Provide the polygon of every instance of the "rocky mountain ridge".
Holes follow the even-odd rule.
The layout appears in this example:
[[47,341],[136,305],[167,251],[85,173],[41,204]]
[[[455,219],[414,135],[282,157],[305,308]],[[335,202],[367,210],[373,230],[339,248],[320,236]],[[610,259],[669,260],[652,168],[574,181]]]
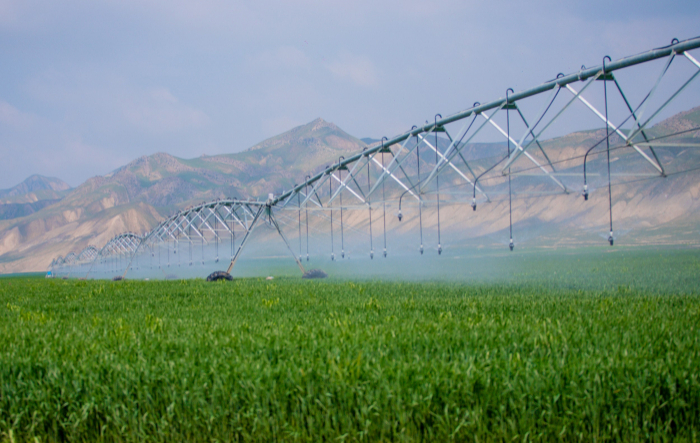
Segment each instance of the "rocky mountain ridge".
[[60,179],[52,177],[47,177],[36,174],[29,177],[14,187],[6,189],[0,189],[0,205],[6,204],[25,203],[34,203],[43,200],[58,200],[64,196],[71,188],[69,185]]
[[167,215],[190,204],[213,199],[229,197],[249,198],[290,187],[307,173],[321,169],[341,156],[361,150],[365,145],[336,126],[320,118],[269,139],[238,153],[182,159],[163,152],[139,158],[103,176],[94,176],[49,204],[11,220],[0,220],[0,273],[45,269],[53,257],[93,244],[104,242],[121,231],[145,232]]
[[[366,143],[346,133],[335,124],[317,119],[237,153],[183,159],[164,153],[141,157],[104,176],[93,177],[74,189],[60,191],[63,198],[18,218],[0,221],[0,273],[46,269],[52,258],[83,248],[89,244],[100,246],[122,231],[145,232],[171,213],[188,205],[218,198],[233,197],[248,198],[288,189],[308,175],[336,162],[339,156],[348,156],[360,151]],[[647,187],[616,187],[616,213],[634,218],[636,214],[645,219],[639,223],[667,223],[697,216],[700,189],[695,181],[676,177]],[[530,202],[523,200],[513,205],[520,223],[528,218],[570,225],[576,217],[589,215],[591,220],[604,219],[604,205],[581,207],[576,195],[545,197]],[[556,168],[564,174],[573,163],[565,159],[579,156],[606,132],[599,129],[574,133],[542,142]],[[504,205],[496,200],[487,211],[480,209],[476,219],[469,209],[444,209],[454,213],[455,229],[469,228],[474,235],[484,235],[502,228]],[[700,107],[670,118],[650,129],[650,133],[660,135],[685,128],[700,127]],[[475,143],[464,148],[465,157],[474,159],[474,168],[486,163],[506,148],[497,143]],[[669,205],[665,214],[655,215],[654,207],[665,203]],[[670,165],[678,160],[667,154],[661,161]],[[546,184],[532,185],[534,191],[547,191]],[[405,221],[397,230],[411,229],[411,222]],[[430,228],[432,215],[426,215],[424,222]],[[533,149],[532,155],[544,162],[542,155]],[[619,136],[611,139],[612,145],[619,144]],[[440,148],[445,149],[446,139],[440,139]],[[577,183],[573,194],[580,192]],[[446,176],[444,185],[451,184]]]

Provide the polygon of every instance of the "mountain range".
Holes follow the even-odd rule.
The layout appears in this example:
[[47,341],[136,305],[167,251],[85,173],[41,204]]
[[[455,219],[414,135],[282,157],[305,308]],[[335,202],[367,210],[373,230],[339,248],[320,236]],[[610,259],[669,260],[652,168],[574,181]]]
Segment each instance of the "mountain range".
[[[266,140],[239,153],[184,159],[164,153],[141,157],[107,175],[94,177],[73,189],[56,179],[32,177],[22,184],[3,192],[0,214],[7,214],[0,221],[0,273],[44,270],[54,257],[94,244],[100,246],[122,231],[145,232],[174,211],[198,202],[226,197],[249,198],[288,188],[308,175],[338,160],[340,156],[354,153],[362,149],[366,144],[321,118]],[[21,202],[37,205],[35,211],[15,207]],[[44,190],[36,183],[45,181]]]
[[67,194],[70,189],[69,185],[58,178],[46,177],[39,175],[32,175],[17,186],[7,189],[0,190],[0,220],[19,218],[32,214],[48,206],[61,200]]
[[[36,271],[44,271],[54,257],[82,249],[90,244],[102,246],[113,236],[123,231],[146,232],[174,211],[199,202],[226,197],[244,198],[265,196],[270,192],[278,193],[302,181],[305,175],[312,174],[337,161],[340,156],[348,156],[377,141],[373,139],[357,139],[333,124],[319,118],[237,153],[185,159],[162,153],[141,157],[103,176],[97,176],[72,189],[62,180],[34,175],[12,189],[0,190],[0,273]],[[678,226],[694,226],[699,206],[700,188],[696,177],[686,175],[659,182],[653,186],[617,186],[618,205],[624,200],[626,209],[619,207],[617,212],[635,218],[635,224],[674,223]],[[566,195],[541,198],[534,202],[522,201],[514,205],[514,216],[521,220],[547,220],[570,225],[573,215],[578,214],[593,219],[604,218],[606,206],[599,203],[582,208],[578,200]],[[562,172],[568,167],[566,159],[578,156],[601,134],[601,130],[591,130],[543,141],[553,161]],[[495,201],[488,211],[481,210],[478,220],[471,215],[471,207],[446,208],[447,214],[452,213],[455,227],[467,219],[474,235],[485,235],[502,228],[503,215],[507,208],[502,201]],[[650,134],[659,135],[700,126],[700,108],[695,108],[667,119],[650,129]],[[465,146],[464,152],[467,157],[476,159],[492,156],[497,143],[482,143]],[[669,209],[659,217],[652,210],[662,199]],[[680,161],[668,153],[662,162],[671,164]],[[398,231],[411,229],[411,222],[396,227]],[[424,221],[428,228],[434,222],[428,214]],[[446,147],[447,139],[441,139],[441,148]],[[688,136],[697,138],[697,131]],[[575,223],[586,223],[583,218]],[[474,168],[480,167],[477,159]]]

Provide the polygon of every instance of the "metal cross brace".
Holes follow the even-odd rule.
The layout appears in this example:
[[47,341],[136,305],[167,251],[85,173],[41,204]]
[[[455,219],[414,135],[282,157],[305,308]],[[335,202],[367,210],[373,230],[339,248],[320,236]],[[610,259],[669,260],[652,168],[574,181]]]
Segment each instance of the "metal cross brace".
[[362,194],[364,198],[362,198],[363,203],[367,203],[367,202],[361,187],[357,182],[355,178],[356,174],[363,170],[365,165],[371,161],[368,155],[359,158],[355,163],[342,183],[335,192],[329,201],[332,202],[336,197],[342,190],[344,188],[351,189],[347,185],[348,181],[352,180],[356,184],[358,191]]
[[[528,134],[532,134],[532,130],[520,109],[515,102],[514,104],[515,108],[524,124],[527,130],[523,138],[525,138]],[[553,172],[557,172],[555,168],[549,157],[540,143],[539,140],[535,140],[535,142],[548,163]],[[522,146],[522,140],[518,143]]]
[[[383,172],[387,172],[389,177],[393,179],[404,189],[408,192],[415,198],[419,200],[418,196],[414,193],[398,178],[392,173],[388,172],[386,168],[377,160],[373,156],[372,161],[381,168],[382,168]],[[368,199],[373,191],[377,189],[378,184],[382,184],[378,181],[377,181],[370,192],[368,192],[367,197]]]
[[[437,153],[440,157],[438,161],[433,170],[433,171],[437,173],[442,165],[448,161],[446,157],[451,151],[455,146],[455,141],[448,135],[450,139],[451,143],[446,150],[444,155],[440,153],[438,149],[429,144],[423,136],[419,134],[418,137]],[[457,134],[457,138],[460,138],[460,134],[465,133],[470,126],[469,121],[466,121],[460,129]],[[433,130],[437,131],[438,127],[434,126]],[[430,180],[432,176],[432,172],[427,179]],[[444,127],[440,129],[442,129],[447,133],[446,129]],[[454,165],[451,166],[454,168]]]
[[242,204],[240,204],[239,207],[243,209],[245,215],[247,216],[254,217],[254,212],[250,207],[250,205]]
[[243,220],[241,220],[239,215],[236,212],[237,208],[236,210],[235,205],[232,210],[229,206],[222,206],[229,214],[224,218],[228,218],[230,217],[233,221],[237,223],[247,232],[248,228],[246,224]]
[[[590,85],[592,85],[595,80],[602,75],[602,69],[594,76],[588,79],[588,81],[577,95],[569,100],[566,104],[537,134],[527,145],[523,146],[521,145],[527,135],[531,132],[527,130],[521,139],[520,145],[522,149],[517,149],[512,152],[508,160],[503,167],[501,171],[505,175],[508,168],[518,159],[521,154],[525,153],[530,146],[535,142],[539,140],[543,133],[563,114]],[[556,88],[562,88],[558,84]]]
[[[177,223],[175,223],[175,228],[183,234],[188,242],[192,240],[188,234],[184,231],[180,225],[189,220],[183,215],[181,214],[177,216],[179,217],[177,218],[181,220]],[[178,238],[174,241],[179,242]]]
[[[339,181],[340,185],[333,194],[329,200],[329,204],[333,202],[337,196],[341,194],[343,188],[348,190],[350,192],[364,204],[366,202],[365,198],[361,196],[351,188],[348,186],[347,181],[351,179],[353,180],[358,188],[359,192],[362,193],[361,187],[354,178],[349,175],[344,181],[334,175],[333,178],[338,181]],[[356,166],[360,164],[359,160],[353,168],[349,173],[350,174],[354,172]]]
[[305,205],[310,198],[311,198],[312,194],[315,194],[321,204],[321,206],[323,206],[320,199],[317,194],[317,191],[325,182],[327,180],[330,178],[330,174],[325,174],[325,175],[318,179],[315,184],[312,188],[311,192],[309,192],[301,203],[301,205]]
[[[646,160],[656,169],[662,174],[664,173],[662,166],[653,160],[635,144],[631,142],[625,134],[618,127],[614,125],[601,114],[596,108],[580,95],[578,95],[578,99],[585,105],[610,128],[616,133],[626,142],[630,145]],[[577,91],[569,85],[565,86],[572,94],[577,95]]]
[[[194,232],[198,235],[204,240],[204,233],[198,229],[202,227],[201,223],[198,228],[195,222],[197,219],[197,215],[199,211],[193,211],[186,215],[186,217],[189,221],[188,225],[184,227],[186,229],[191,226],[194,230]],[[192,216],[191,220],[190,216]]]
[[251,234],[256,226],[259,219],[261,215],[265,209],[265,206],[260,206],[249,226],[244,237],[239,246],[234,256],[231,260],[230,264],[226,272],[230,274],[230,273],[239,257]]
[[[515,145],[515,149],[520,151],[531,161],[538,167],[560,187],[561,187],[564,192],[568,192],[567,188],[555,177],[548,171],[533,157],[529,153],[524,151],[522,147],[511,137],[509,137],[506,131],[505,131],[497,124],[492,120],[488,121],[511,142]],[[486,117],[483,112],[484,118]]]
[[[421,140],[424,143],[435,152],[437,153],[441,161],[444,160],[446,166],[450,166],[454,170],[466,181],[470,184],[474,186],[474,182],[470,179],[449,160],[447,160],[445,156],[435,147],[433,147],[428,140],[419,134],[418,136]],[[489,198],[483,190],[478,186],[476,186],[477,191],[483,194],[488,200]],[[431,174],[426,181],[426,187],[428,182],[433,175]],[[432,171],[436,171],[435,167]],[[436,164],[436,168],[438,167]],[[440,172],[438,171],[436,174]]]
[[[389,150],[392,155],[392,159],[386,167],[376,160],[376,158],[372,158],[374,162],[382,168],[382,172],[372,188],[368,191],[367,197],[369,198],[379,186],[379,185],[383,183],[387,175],[394,179],[399,185],[417,199],[421,199],[414,193],[399,179],[393,174],[394,170],[400,165],[396,160],[405,148],[406,144],[410,141],[408,137],[400,147],[395,157],[393,152]],[[411,152],[410,149],[406,154],[406,159]],[[396,165],[393,170],[391,168],[395,163]],[[388,150],[391,147],[387,146]]]
[[[613,73],[609,73],[615,85],[630,113],[633,118],[637,121],[637,116],[625,94],[623,92],[618,82]],[[653,147],[649,145],[649,149],[654,157],[656,163],[662,168],[661,175],[665,177],[665,172],[663,166],[660,161]],[[650,142],[644,130],[640,132],[645,142]],[[642,126],[637,122],[637,128]]]
[[686,57],[694,64],[699,68],[685,83],[660,106],[654,114],[650,117],[640,126],[633,133],[629,135],[629,138],[632,139],[648,126],[648,124],[672,101],[700,74],[700,64],[688,54],[686,53]]
[[[462,160],[465,165],[471,174],[475,179],[476,175],[462,154],[462,152],[458,152],[458,154],[457,154]],[[451,143],[455,143],[449,132],[446,128],[444,128],[445,132]]]
[[[444,156],[446,160],[452,160],[454,156],[461,152],[462,149],[467,146],[474,137],[479,134],[479,133],[494,116],[504,107],[506,103],[504,102],[497,106],[494,112],[491,116],[486,118],[486,121],[482,123],[468,139],[460,146],[453,145],[453,152],[446,152]],[[421,186],[421,193],[423,193],[427,186],[434,178],[439,171],[441,169],[447,166],[445,163],[441,167],[439,162],[433,169],[426,180],[423,186]]]
[[[417,144],[414,149],[410,149],[410,150],[406,152],[403,159],[398,163],[398,167],[402,172],[405,178],[411,186],[411,189],[414,189],[416,185],[414,185],[408,174],[406,172],[402,166],[404,162],[410,158],[410,155],[413,150],[418,148]],[[392,156],[392,157],[396,158],[398,157],[394,156],[393,152],[390,152]]]
[[[364,204],[365,200],[353,190],[349,187],[346,186],[345,185],[340,178],[338,178],[333,172],[332,177],[332,178],[341,184],[341,187],[345,186],[348,191],[352,194],[362,202],[363,202]],[[333,201],[333,198],[331,198],[328,202],[329,206]]]
[[635,122],[639,128],[639,125],[642,117],[650,101],[649,99],[653,96],[656,91],[658,86],[665,75],[667,73],[670,66],[676,55],[676,51],[672,51],[669,56],[667,61],[663,68],[654,85],[650,91],[642,102],[638,108],[637,113],[635,117]]
[[[223,225],[227,232],[232,233],[231,229],[228,226],[226,222],[222,219],[218,213],[218,206],[217,206],[212,209],[213,208],[209,208],[210,212],[211,211],[215,218],[217,220]],[[221,237],[217,235],[217,239]]]
[[192,211],[192,212],[185,214],[184,217],[188,222],[184,229],[191,227],[194,229],[196,234],[203,239],[204,239],[204,237],[202,233],[194,223],[196,220],[197,213],[196,211]]
[[302,274],[306,272],[301,262],[297,257],[295,253],[291,247],[287,239],[279,225],[275,217],[272,212],[272,208],[267,208],[267,209],[269,215],[269,219],[271,223],[276,229],[279,234],[282,238],[284,242],[302,273]]
[[[204,207],[197,211],[197,215],[202,222],[207,228],[208,230],[214,234],[215,238],[219,237],[215,231],[208,222],[207,220],[211,217],[211,213],[207,215],[205,219],[201,216],[202,212],[205,208]],[[211,208],[206,209],[210,209],[210,213],[211,212]],[[202,238],[206,241],[204,237]],[[200,223],[200,227],[201,229],[201,225]]]

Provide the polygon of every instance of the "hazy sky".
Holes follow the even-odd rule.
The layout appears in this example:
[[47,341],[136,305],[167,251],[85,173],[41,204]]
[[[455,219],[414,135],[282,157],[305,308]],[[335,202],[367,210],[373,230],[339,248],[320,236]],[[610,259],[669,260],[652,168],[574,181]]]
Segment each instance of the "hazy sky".
[[34,173],[60,177],[74,187],[91,176],[106,173],[140,156],[162,151],[186,158],[209,154],[237,152],[278,133],[322,116],[357,137],[393,136],[438,113],[447,115],[468,107],[476,100],[484,102],[503,96],[507,86],[519,91],[555,77],[556,73],[577,71],[581,64],[597,65],[606,53],[614,59],[670,43],[673,37],[684,39],[700,35],[700,1],[570,1],[552,0],[508,1],[269,1],[241,2],[222,0],[0,0],[0,189],[12,186]]

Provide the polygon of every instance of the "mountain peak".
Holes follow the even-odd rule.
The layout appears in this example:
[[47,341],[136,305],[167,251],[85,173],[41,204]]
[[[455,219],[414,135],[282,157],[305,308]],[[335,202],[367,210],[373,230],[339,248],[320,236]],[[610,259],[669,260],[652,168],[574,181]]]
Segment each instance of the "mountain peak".
[[337,130],[338,128],[336,125],[330,122],[327,122],[320,117],[303,126],[310,127],[311,132],[312,131],[317,131],[323,129],[328,128],[332,130]]
[[283,147],[296,146],[326,146],[337,149],[346,150],[359,150],[363,146],[362,142],[351,136],[334,124],[319,117],[306,124],[295,127],[283,133],[268,139],[248,149],[247,151],[266,150],[275,150]]
[[56,191],[64,191],[71,188],[68,184],[58,178],[42,176],[43,175],[34,174],[19,184],[9,189],[0,190],[0,197],[12,197],[27,194],[33,192],[45,190]]

